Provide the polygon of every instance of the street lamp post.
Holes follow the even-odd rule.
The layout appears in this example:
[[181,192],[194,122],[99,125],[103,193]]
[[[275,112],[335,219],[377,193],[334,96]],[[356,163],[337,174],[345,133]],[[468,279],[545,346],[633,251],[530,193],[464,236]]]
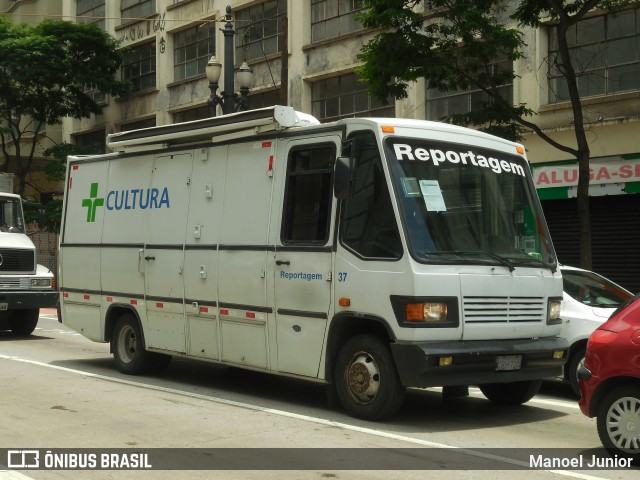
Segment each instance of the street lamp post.
[[208,101],[211,117],[216,116],[216,106],[220,105],[224,114],[232,113],[239,110],[247,110],[249,106],[248,94],[250,85],[252,80],[252,71],[245,61],[238,70],[237,78],[240,89],[239,99],[235,92],[234,79],[234,41],[235,31],[231,22],[232,17],[231,12],[231,7],[227,5],[225,17],[227,21],[223,29],[224,41],[224,90],[221,95],[216,94],[219,87],[219,81],[223,67],[219,60],[214,56],[210,58],[206,66],[206,75],[209,82],[209,87],[211,91],[211,95]]

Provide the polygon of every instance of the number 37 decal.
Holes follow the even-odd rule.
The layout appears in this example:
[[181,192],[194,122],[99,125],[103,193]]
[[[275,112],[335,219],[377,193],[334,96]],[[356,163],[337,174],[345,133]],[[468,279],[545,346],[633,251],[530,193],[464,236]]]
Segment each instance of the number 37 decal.
[[347,276],[347,272],[338,272],[338,282],[346,282]]

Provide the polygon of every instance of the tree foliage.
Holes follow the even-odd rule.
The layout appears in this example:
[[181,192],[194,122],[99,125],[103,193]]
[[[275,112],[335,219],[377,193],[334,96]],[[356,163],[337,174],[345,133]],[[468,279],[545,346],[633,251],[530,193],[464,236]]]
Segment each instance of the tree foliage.
[[[390,95],[396,98],[406,98],[409,83],[424,77],[428,87],[448,92],[480,90],[483,98],[470,113],[449,116],[443,120],[457,124],[475,127],[506,138],[517,139],[526,131],[532,131],[552,146],[575,157],[579,165],[578,208],[581,265],[586,268],[591,268],[591,230],[588,195],[590,150],[585,131],[584,118],[577,80],[580,73],[574,66],[566,32],[595,8],[611,11],[624,8],[636,2],[629,0],[522,0],[515,2],[504,0],[363,0],[364,9],[359,18],[364,26],[381,30],[363,48],[359,56],[364,63],[359,70],[360,77],[369,84],[370,93],[382,101]],[[536,28],[549,23],[556,24],[558,55],[553,67],[562,73],[567,84],[574,121],[575,143],[562,144],[531,120],[534,112],[525,104],[515,105],[501,95],[500,87],[512,83],[515,77],[513,70],[491,68],[502,59],[515,61],[522,57],[527,46],[520,28],[525,26]]]
[[26,177],[30,170],[45,125],[59,124],[64,117],[82,118],[101,113],[101,108],[87,92],[93,90],[113,95],[124,95],[128,90],[128,83],[114,79],[115,74],[122,61],[122,54],[115,39],[93,24],[76,24],[68,21],[46,20],[34,26],[13,23],[5,17],[0,17],[0,126],[0,138],[4,161],[3,170],[15,170],[20,181],[19,193],[23,193]]

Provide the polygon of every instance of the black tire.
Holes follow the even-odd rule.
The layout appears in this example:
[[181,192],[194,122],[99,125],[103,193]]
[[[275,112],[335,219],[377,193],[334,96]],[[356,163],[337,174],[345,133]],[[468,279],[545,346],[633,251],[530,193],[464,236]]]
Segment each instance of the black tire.
[[576,349],[572,355],[569,359],[565,367],[566,369],[566,377],[575,395],[579,398],[581,397],[577,372],[580,366],[584,364],[585,357],[586,353],[586,346],[582,346]]
[[342,347],[337,357],[335,366],[334,379],[338,397],[344,409],[352,416],[367,420],[378,420],[389,417],[398,411],[402,404],[406,392],[400,382],[389,347],[376,337],[372,335],[363,334],[352,337]]
[[616,387],[604,396],[597,409],[597,429],[600,440],[609,453],[621,457],[632,458],[635,465],[640,465],[640,386],[627,384]]
[[152,368],[155,360],[153,353],[145,350],[144,346],[144,342],[139,323],[136,317],[130,313],[126,313],[119,318],[115,326],[111,336],[111,349],[114,357],[115,363],[119,371],[125,374],[135,375],[149,372]]
[[12,312],[8,322],[11,330],[14,335],[23,336],[30,335],[35,329],[37,325],[39,317],[39,309],[28,309],[24,310],[16,310]]
[[485,384],[478,386],[487,399],[495,403],[505,405],[519,405],[525,403],[535,396],[542,384],[542,380],[527,381],[504,383],[499,383]]

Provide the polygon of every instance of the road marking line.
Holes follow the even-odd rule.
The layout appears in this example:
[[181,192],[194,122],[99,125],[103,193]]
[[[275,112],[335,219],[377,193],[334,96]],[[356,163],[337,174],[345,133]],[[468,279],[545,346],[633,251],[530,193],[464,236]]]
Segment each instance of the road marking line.
[[[250,404],[206,395],[183,391],[171,388],[145,384],[74,369],[8,355],[0,354],[1,359],[54,369],[78,375],[151,390],[174,394],[221,404],[285,417],[322,425],[400,441],[425,447],[454,450],[459,453],[522,467],[531,466],[526,462],[474,450],[471,448],[457,447],[450,445],[377,430],[300,414]],[[573,471],[555,470],[539,470],[550,473],[585,480],[605,480],[607,479]]]

